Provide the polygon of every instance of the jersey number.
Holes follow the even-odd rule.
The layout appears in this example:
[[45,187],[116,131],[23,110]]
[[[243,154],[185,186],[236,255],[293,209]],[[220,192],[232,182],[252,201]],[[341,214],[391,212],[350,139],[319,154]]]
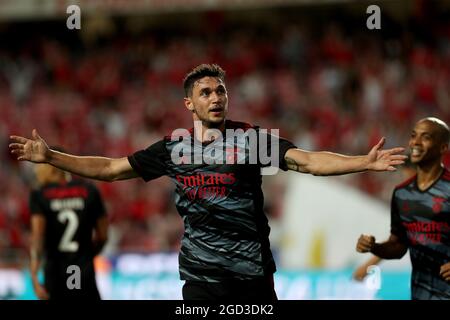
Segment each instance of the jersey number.
[[64,209],[58,213],[57,217],[59,222],[64,223],[68,222],[60,242],[58,249],[62,252],[76,252],[79,246],[78,242],[72,240],[78,227],[79,223],[77,214],[72,210],[68,209]]

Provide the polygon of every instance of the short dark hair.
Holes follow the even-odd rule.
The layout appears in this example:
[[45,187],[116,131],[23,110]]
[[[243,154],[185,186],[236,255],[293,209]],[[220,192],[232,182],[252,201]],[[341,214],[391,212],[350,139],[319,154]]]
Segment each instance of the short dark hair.
[[215,64],[201,64],[190,71],[185,77],[183,81],[183,85],[185,93],[185,97],[189,97],[192,96],[193,89],[194,83],[204,77],[211,77],[218,78],[224,82],[225,76],[225,72],[219,65]]
[[435,117],[428,117],[419,121],[419,122],[423,121],[427,121],[432,123],[437,127],[439,136],[441,140],[441,142],[447,144],[447,146],[450,142],[450,130],[447,124],[443,121]]

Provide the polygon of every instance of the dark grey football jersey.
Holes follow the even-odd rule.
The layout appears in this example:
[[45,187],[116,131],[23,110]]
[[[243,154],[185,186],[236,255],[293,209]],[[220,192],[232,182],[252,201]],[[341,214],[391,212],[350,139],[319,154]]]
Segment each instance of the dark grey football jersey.
[[[146,182],[166,174],[176,185],[175,195],[176,207],[184,222],[185,230],[179,257],[180,273],[181,279],[213,282],[228,279],[250,279],[275,272],[275,264],[270,250],[269,239],[270,226],[263,210],[264,199],[261,187],[262,181],[261,168],[266,166],[259,161],[253,162],[249,160],[255,152],[255,146],[246,139],[227,140],[226,134],[221,138],[209,143],[195,143],[191,129],[188,134],[178,139],[167,137],[144,150],[136,152],[128,158],[131,166]],[[296,146],[286,140],[278,139],[276,149],[269,136],[263,143],[259,142],[256,147],[270,154],[276,150],[277,166],[283,170],[287,170],[284,158],[285,151]],[[241,122],[226,121],[226,129],[240,129],[243,136],[257,128]],[[198,155],[203,155],[202,161],[193,161]],[[220,163],[221,155],[224,161]]]
[[450,205],[449,201],[450,191],[450,173],[445,169],[440,178],[426,190],[422,191],[418,189],[415,176],[396,188],[393,193],[391,209],[391,233],[398,236],[409,248],[412,267],[412,277],[411,281],[412,299],[450,299],[450,284],[439,275],[440,267],[450,261]]

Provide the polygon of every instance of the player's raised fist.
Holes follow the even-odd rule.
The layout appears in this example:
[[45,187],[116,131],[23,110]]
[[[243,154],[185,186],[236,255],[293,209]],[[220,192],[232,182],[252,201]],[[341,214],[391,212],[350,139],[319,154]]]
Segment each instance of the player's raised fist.
[[375,243],[375,237],[371,235],[361,235],[358,240],[356,248],[357,252],[363,253],[370,252],[372,249]]

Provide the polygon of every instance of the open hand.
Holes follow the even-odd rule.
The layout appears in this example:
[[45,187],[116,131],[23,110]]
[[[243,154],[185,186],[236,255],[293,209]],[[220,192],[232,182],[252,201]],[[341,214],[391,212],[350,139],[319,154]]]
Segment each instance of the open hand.
[[405,148],[402,147],[398,147],[386,150],[381,150],[384,144],[386,139],[383,137],[371,150],[367,155],[368,163],[368,169],[375,171],[394,171],[396,170],[395,166],[403,164],[407,157],[406,155],[401,155],[400,153],[404,152]]
[[47,156],[49,152],[49,148],[45,141],[40,137],[36,129],[33,129],[32,134],[32,138],[30,139],[23,137],[14,135],[10,136],[11,143],[9,145],[12,154],[16,155],[18,160],[25,160],[37,163],[47,162]]

